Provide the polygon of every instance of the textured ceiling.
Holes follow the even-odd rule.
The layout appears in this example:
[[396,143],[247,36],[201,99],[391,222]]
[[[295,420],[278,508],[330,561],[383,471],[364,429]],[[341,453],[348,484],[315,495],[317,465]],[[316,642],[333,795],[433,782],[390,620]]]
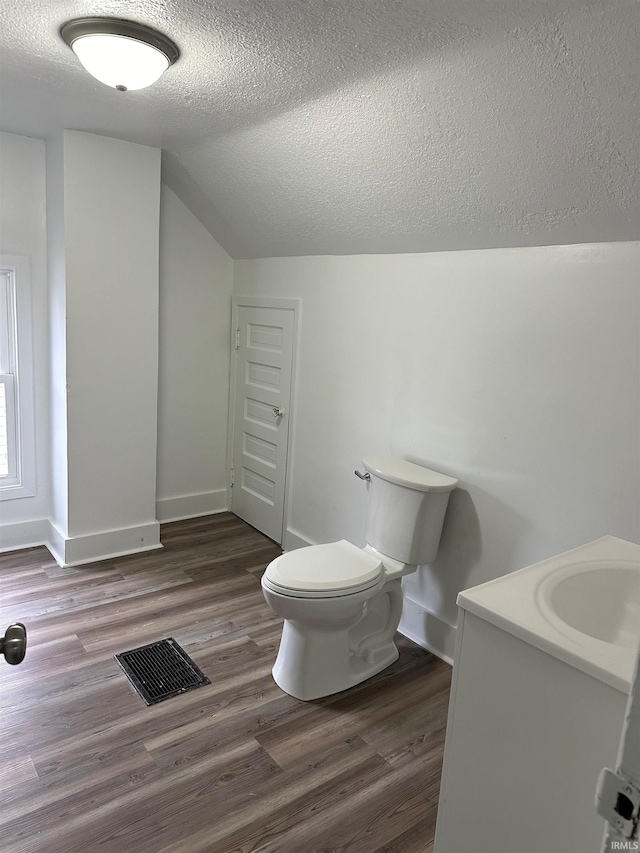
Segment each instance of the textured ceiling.
[[[640,134],[638,101],[640,5],[634,0],[225,0],[11,0],[0,5],[0,129],[44,138],[70,127],[162,147],[164,178],[234,257],[373,252],[402,252],[637,239],[640,235]],[[154,87],[138,92],[118,93],[88,77],[57,33],[67,19],[93,14],[126,17],[161,29],[179,44],[183,56]]]

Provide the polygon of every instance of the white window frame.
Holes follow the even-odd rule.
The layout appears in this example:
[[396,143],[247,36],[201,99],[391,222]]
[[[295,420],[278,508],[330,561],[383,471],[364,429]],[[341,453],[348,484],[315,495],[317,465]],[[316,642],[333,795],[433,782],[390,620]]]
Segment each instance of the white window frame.
[[31,313],[31,286],[29,261],[27,257],[0,254],[0,381],[5,387],[7,412],[8,476],[0,477],[0,501],[34,496],[36,492],[35,427],[32,320]]

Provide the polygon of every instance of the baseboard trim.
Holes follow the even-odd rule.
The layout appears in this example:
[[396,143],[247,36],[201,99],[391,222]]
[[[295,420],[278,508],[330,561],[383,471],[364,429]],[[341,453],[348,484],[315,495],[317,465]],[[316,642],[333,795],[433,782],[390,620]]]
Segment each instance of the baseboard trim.
[[157,520],[149,523],[128,528],[123,528],[75,537],[68,537],[65,541],[64,566],[69,567],[102,560],[146,551],[161,548],[160,537],[160,525]]
[[49,523],[48,519],[38,519],[36,520],[0,525],[0,552],[3,552],[34,547],[47,544],[49,531]]
[[456,628],[450,625],[431,613],[405,593],[402,616],[398,630],[405,637],[451,665],[453,665],[455,648]]
[[77,537],[69,537],[60,532],[50,519],[41,519],[32,521],[0,526],[0,552],[4,552],[45,545],[59,565],[63,567],[70,567],[161,548],[160,537],[160,524],[156,521],[141,525],[95,533]]
[[57,563],[62,567],[65,563],[65,546],[66,538],[49,519],[48,524],[48,535],[44,543]]
[[164,523],[198,517],[228,511],[228,500],[226,488],[214,491],[160,499],[156,503],[156,515],[159,522]]

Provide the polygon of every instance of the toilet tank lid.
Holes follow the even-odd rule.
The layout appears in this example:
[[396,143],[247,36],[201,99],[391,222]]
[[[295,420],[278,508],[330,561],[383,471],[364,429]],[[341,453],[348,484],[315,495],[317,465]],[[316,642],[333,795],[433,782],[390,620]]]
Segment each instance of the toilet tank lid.
[[458,480],[448,476],[402,459],[390,456],[378,456],[363,458],[363,465],[368,472],[385,480],[424,492],[445,492],[452,491],[458,484]]
[[373,583],[379,578],[383,569],[382,563],[377,557],[345,540],[336,542],[306,547],[285,553],[272,562],[267,568],[266,573],[267,579],[283,587],[296,590],[314,590],[318,591],[344,589],[361,585],[368,582]]

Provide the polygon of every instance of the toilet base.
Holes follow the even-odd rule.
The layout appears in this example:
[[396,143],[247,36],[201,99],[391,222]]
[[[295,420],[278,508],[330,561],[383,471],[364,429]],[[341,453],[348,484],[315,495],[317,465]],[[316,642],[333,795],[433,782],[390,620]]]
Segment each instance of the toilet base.
[[350,651],[348,631],[343,632],[302,631],[293,622],[285,622],[279,650],[272,672],[274,680],[282,690],[295,698],[306,701],[320,698],[344,691],[370,678],[396,661],[400,654],[392,640],[364,656]]
[[296,698],[306,701],[331,695],[348,689],[375,675],[398,659],[399,653],[393,641],[402,613],[402,590],[400,578],[394,578],[371,590],[330,599],[297,599],[275,593],[262,582],[265,596],[272,609],[284,618],[283,632],[277,657],[272,672],[275,681],[283,690]]

